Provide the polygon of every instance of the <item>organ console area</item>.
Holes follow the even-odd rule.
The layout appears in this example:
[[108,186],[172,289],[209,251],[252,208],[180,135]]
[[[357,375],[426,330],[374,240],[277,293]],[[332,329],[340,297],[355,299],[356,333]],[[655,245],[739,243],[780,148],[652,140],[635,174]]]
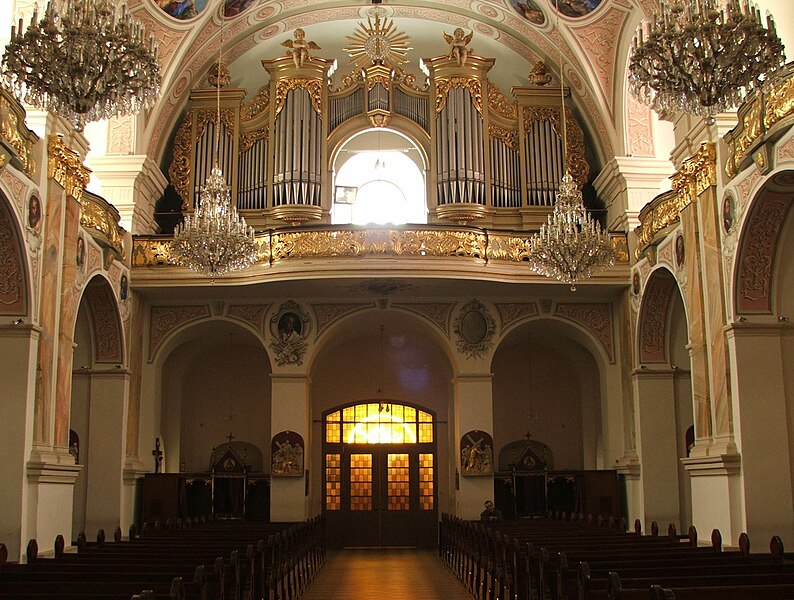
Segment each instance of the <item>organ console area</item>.
[[[364,27],[359,42],[358,63],[334,69],[337,61],[305,53],[298,61],[290,54],[262,61],[262,85],[250,99],[245,90],[222,85],[230,80],[224,67],[211,69],[210,85],[191,91],[189,107],[175,137],[169,175],[184,212],[192,211],[199,197],[199,188],[212,167],[215,130],[220,129],[219,161],[241,214],[258,230],[275,226],[329,223],[335,195],[335,163],[340,148],[353,137],[368,130],[395,131],[412,142],[423,158],[428,223],[466,224],[516,230],[536,229],[544,222],[563,174],[562,119],[566,122],[568,167],[581,187],[588,181],[590,166],[586,160],[584,133],[569,106],[561,116],[561,100],[569,91],[549,84],[553,79],[541,62],[528,77],[528,85],[503,90],[487,77],[496,60],[467,53],[463,61],[455,54],[422,59],[422,70],[404,68],[404,52],[396,53],[397,44],[373,44],[395,35],[394,24],[376,19]],[[220,123],[216,113],[216,85],[220,83]]]

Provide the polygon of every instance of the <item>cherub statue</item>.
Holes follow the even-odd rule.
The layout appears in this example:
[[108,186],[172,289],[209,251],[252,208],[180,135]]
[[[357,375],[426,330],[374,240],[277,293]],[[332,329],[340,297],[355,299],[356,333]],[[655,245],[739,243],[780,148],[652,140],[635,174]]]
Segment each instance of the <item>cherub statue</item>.
[[311,57],[309,50],[319,50],[320,48],[314,41],[305,41],[305,33],[303,29],[297,28],[294,32],[294,40],[286,40],[281,44],[289,49],[286,55],[292,55],[295,66],[299,68],[303,66],[305,59]]
[[468,55],[473,51],[467,47],[473,36],[473,31],[466,35],[465,36],[462,28],[456,28],[451,37],[448,33],[443,33],[445,41],[450,45],[450,57],[456,60],[459,66],[464,66]]

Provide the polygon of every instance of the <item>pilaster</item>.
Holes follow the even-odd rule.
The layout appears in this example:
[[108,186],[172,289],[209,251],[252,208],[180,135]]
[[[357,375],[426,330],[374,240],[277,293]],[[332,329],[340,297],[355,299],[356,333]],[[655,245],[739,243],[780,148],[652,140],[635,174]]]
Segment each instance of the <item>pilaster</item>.
[[166,178],[154,162],[147,155],[124,155],[91,157],[88,164],[101,184],[103,197],[117,209],[121,217],[121,226],[135,234],[152,234],[157,232],[157,226],[154,215],[156,202],[162,195],[168,183]]
[[[271,436],[283,431],[290,431],[300,434],[304,441],[304,460],[311,455],[310,438],[310,422],[309,379],[305,374],[271,374],[272,387]],[[300,477],[271,477],[271,497],[270,501],[271,521],[301,521],[309,517],[309,504],[305,490],[307,474],[305,470]]]
[[493,435],[492,373],[478,374],[460,375],[453,380],[455,402],[454,411],[454,427],[453,452],[455,456],[456,479],[459,483],[456,502],[456,511],[458,516],[464,519],[478,519],[486,500],[493,500],[493,475],[473,476],[463,476],[459,446],[462,435],[473,430],[481,430]]

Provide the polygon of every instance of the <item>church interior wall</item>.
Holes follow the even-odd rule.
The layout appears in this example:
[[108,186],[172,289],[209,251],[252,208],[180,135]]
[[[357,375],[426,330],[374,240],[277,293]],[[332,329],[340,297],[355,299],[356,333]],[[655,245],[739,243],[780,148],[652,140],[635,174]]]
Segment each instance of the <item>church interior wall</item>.
[[493,385],[494,443],[496,451],[512,441],[523,439],[529,431],[534,440],[545,443],[553,450],[555,469],[572,469],[595,468],[597,445],[601,427],[600,416],[600,385],[597,368],[591,356],[577,344],[559,335],[532,334],[532,327],[528,326],[512,332],[501,344],[494,357],[492,368],[494,375]]
[[86,305],[83,301],[79,307],[75,330],[74,367],[72,381],[72,393],[70,419],[70,429],[77,434],[79,441],[77,449],[77,460],[83,467],[76,480],[72,523],[72,531],[84,531],[86,523],[86,500],[88,492],[89,453],[90,431],[89,425],[90,419],[90,374],[86,373],[93,365],[93,355],[90,322]]
[[[446,352],[435,342],[435,335],[427,330],[428,325],[420,323],[415,318],[394,310],[378,310],[345,319],[343,325],[331,332],[313,359],[311,369],[312,464],[317,466],[312,474],[312,489],[317,491],[312,497],[312,508],[318,513],[321,508],[321,475],[323,430],[322,425],[323,414],[331,408],[360,401],[391,400],[425,408],[435,414],[438,464],[439,479],[438,504],[443,507],[450,507],[451,474],[455,463],[449,460],[451,449],[457,446],[451,438],[453,394],[452,386],[453,370]],[[384,326],[382,348],[380,325]],[[380,374],[382,366],[383,374],[382,385]]]
[[[195,325],[189,340],[172,347],[163,363],[161,427],[166,469],[170,471],[206,471],[210,466],[210,458],[214,447],[226,441],[227,436],[231,433],[237,441],[252,442],[263,454],[265,466],[270,464],[270,405],[269,358],[257,339],[244,329],[227,323],[217,322]],[[141,441],[144,451],[154,444],[154,439]]]

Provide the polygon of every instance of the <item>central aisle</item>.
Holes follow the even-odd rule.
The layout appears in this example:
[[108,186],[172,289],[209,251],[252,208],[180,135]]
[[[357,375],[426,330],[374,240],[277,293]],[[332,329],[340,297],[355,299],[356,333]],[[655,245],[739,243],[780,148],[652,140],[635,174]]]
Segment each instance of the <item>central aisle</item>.
[[330,551],[326,562],[302,600],[329,600],[333,599],[356,600],[381,600],[385,598],[392,600],[471,600],[463,586],[448,569],[434,551],[409,549],[382,549],[374,548]]

